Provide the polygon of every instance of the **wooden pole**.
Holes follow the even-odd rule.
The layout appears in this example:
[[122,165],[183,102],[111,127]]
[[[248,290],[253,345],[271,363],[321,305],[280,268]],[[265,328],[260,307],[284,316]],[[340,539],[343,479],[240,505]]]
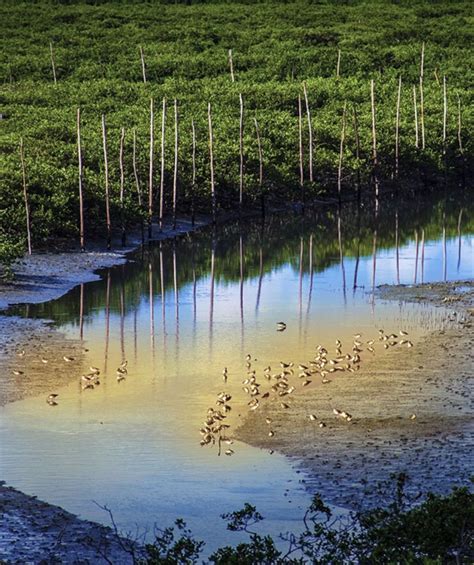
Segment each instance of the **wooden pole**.
[[106,119],[104,114],[102,114],[102,138],[103,144],[104,164],[105,186],[105,194],[106,216],[107,244],[107,249],[110,250],[111,248],[111,225],[110,206],[109,183],[108,161],[107,148],[107,140]]
[[54,56],[53,45],[51,41],[50,43],[50,53],[52,69],[53,76],[53,80],[55,85],[57,84],[57,80],[55,64]]
[[121,132],[120,138],[119,157],[120,181],[120,205],[121,213],[122,245],[123,248],[126,244],[126,232],[125,221],[124,198],[125,181],[124,162],[124,148],[125,132],[125,128],[121,127]]
[[424,116],[424,93],[423,89],[424,67],[425,44],[423,41],[422,45],[420,65],[420,75],[419,79],[420,97],[420,115],[421,137],[421,144],[423,151],[425,148],[425,139]]
[[228,58],[230,70],[231,78],[231,80],[234,84],[235,80],[233,64],[232,49],[229,49],[228,52]]
[[140,54],[142,71],[142,75],[143,81],[146,85],[147,82],[146,73],[145,59],[144,56],[144,52],[142,46],[140,46],[139,51],[140,49]]
[[212,210],[213,222],[215,225],[216,217],[216,199],[215,192],[214,169],[213,144],[213,134],[212,123],[211,108],[211,104],[209,101],[208,106],[208,117],[209,139],[209,148],[210,162],[211,188]]
[[341,201],[342,183],[342,171],[343,155],[345,138],[346,116],[346,102],[344,102],[343,110],[341,131],[340,146],[339,158],[338,169],[338,194],[339,202]]
[[308,98],[307,91],[306,82],[303,82],[304,95],[308,122],[309,144],[309,178],[310,182],[313,182],[313,136],[311,120],[311,116]]
[[421,140],[421,147],[423,151],[425,148],[425,137],[424,114],[424,101],[423,84],[423,80],[421,76],[420,79],[420,118]]
[[178,134],[179,136],[178,127],[178,104],[176,98],[174,101],[174,152],[174,162],[173,185],[173,229],[176,229],[177,213],[177,191],[178,169]]
[[165,165],[165,137],[166,115],[166,98],[163,98],[162,107],[162,117],[161,140],[161,166],[160,189],[160,208],[159,213],[160,231],[163,227],[164,201],[164,187]]
[[444,74],[443,79],[443,155],[446,156],[446,151],[447,131],[447,118],[448,114],[447,97],[447,90],[446,77]]
[[254,118],[255,129],[256,131],[257,144],[259,160],[259,188],[261,203],[261,212],[263,218],[265,215],[265,197],[263,191],[263,155],[260,136],[259,128],[258,123],[256,118]]
[[302,110],[301,97],[302,96],[298,95],[298,119],[299,141],[299,156],[300,178],[301,193],[303,196],[304,176],[304,172],[303,149],[303,143],[302,120]]
[[239,213],[241,213],[243,204],[243,198],[244,176],[244,148],[243,144],[244,122],[244,107],[242,93],[239,94],[240,110],[239,133],[239,145],[240,167],[239,174],[240,172],[239,189]]
[[23,136],[20,139],[20,157],[22,173],[23,189],[24,203],[25,207],[26,223],[28,254],[31,255],[32,253],[31,234],[30,217],[30,213],[27,188],[26,171],[24,149]]
[[399,78],[397,101],[396,112],[395,137],[395,178],[398,178],[399,172],[399,137],[400,115],[401,96],[402,84],[402,79],[401,74]]
[[338,49],[338,53],[336,69],[336,77],[339,78],[340,76],[340,69],[341,55],[341,51],[342,50]]
[[150,130],[149,134],[150,138],[149,157],[149,168],[148,191],[148,239],[150,240],[152,237],[152,228],[153,206],[153,177],[154,155],[154,101],[152,97],[150,100]]
[[361,181],[360,166],[360,142],[358,122],[358,118],[356,106],[354,104],[353,109],[353,121],[354,133],[356,148],[356,158],[357,162],[356,179],[356,191],[359,200],[360,198]]
[[413,95],[414,113],[415,135],[415,146],[418,150],[419,148],[419,134],[418,119],[417,98],[416,86],[414,84],[413,89]]
[[82,183],[83,177],[82,158],[81,135],[81,123],[80,108],[77,108],[77,141],[78,163],[78,178],[79,200],[80,231],[80,244],[81,252],[85,252],[84,220],[83,193],[83,188]]
[[457,97],[458,103],[458,124],[457,133],[459,149],[461,155],[463,155],[464,154],[462,142],[462,122],[461,107],[461,103],[459,95],[459,93]]
[[192,225],[194,228],[195,222],[195,199],[196,177],[196,138],[195,125],[194,120],[191,121],[192,133],[192,183],[191,188],[192,192],[191,199],[191,215]]
[[378,164],[377,150],[376,131],[376,115],[375,94],[375,90],[374,81],[372,78],[371,83],[371,102],[372,124],[372,146],[373,168],[373,175],[375,191],[376,205],[376,209],[378,209],[379,185],[377,172]]
[[142,205],[142,196],[137,167],[136,150],[136,131],[134,127],[133,132],[133,140],[132,157],[133,171],[135,182],[136,190],[137,192],[138,204],[140,212],[140,219],[141,233],[142,245],[144,242],[144,229],[142,213],[143,210]]

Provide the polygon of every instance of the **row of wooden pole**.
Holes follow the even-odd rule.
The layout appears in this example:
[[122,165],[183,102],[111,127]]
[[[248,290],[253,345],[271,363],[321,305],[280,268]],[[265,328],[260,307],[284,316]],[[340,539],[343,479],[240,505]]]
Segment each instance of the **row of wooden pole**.
[[[152,221],[154,213],[154,137],[155,123],[154,100],[150,98],[150,140],[148,194],[148,237],[152,238]],[[106,116],[102,114],[102,142],[103,146],[107,248],[111,247],[112,233]],[[80,214],[80,249],[85,250],[85,234],[83,184],[83,166],[81,136],[81,109],[77,108],[77,139],[79,200]],[[375,200],[377,204],[379,193],[375,83],[371,79],[370,86],[371,105],[372,173]],[[179,133],[178,102],[174,99],[174,151],[172,212],[173,218],[173,228],[176,228],[178,192],[178,163]],[[161,169],[159,193],[159,228],[163,230],[164,204],[165,149],[166,98],[162,100],[161,138]],[[125,137],[125,128],[121,127],[120,134],[119,165],[120,175],[120,205],[122,240],[122,245],[126,244],[124,149]],[[210,171],[210,189],[213,221],[216,216],[216,198],[214,160],[214,139],[211,106],[209,101],[207,114],[208,120],[208,136]],[[239,210],[242,211],[244,191],[244,97],[239,93],[240,114],[239,125]],[[343,104],[337,175],[337,187],[339,200],[342,194],[344,149],[347,135],[347,102]],[[312,119],[306,83],[302,84],[308,128],[308,174],[310,182],[314,182],[313,161],[313,134]],[[298,95],[299,170],[302,203],[304,203],[305,174],[304,169],[303,122],[302,97]],[[400,76],[396,101],[394,178],[399,176],[400,124],[400,116],[402,81]],[[20,140],[20,151],[27,226],[28,252],[31,253],[31,231],[27,189],[23,139]],[[194,193],[196,185],[196,131],[194,119],[191,123],[192,135],[192,218],[194,224]],[[446,152],[448,107],[446,77],[443,77],[443,127],[442,132],[443,156]],[[140,209],[143,203],[137,167],[136,142],[136,130],[133,128],[133,148],[132,152],[133,172]],[[259,164],[258,184],[261,190],[263,186],[263,153],[258,120],[254,118]],[[353,106],[353,125],[356,155],[358,162],[360,158],[360,146],[357,111]],[[416,87],[414,87],[414,110],[415,146],[419,149],[419,131]],[[458,128],[457,135],[460,154],[463,154],[461,130],[461,104],[458,96]],[[357,169],[357,190],[360,190],[360,170]],[[422,121],[422,149],[424,141],[424,122]],[[422,87],[422,79],[420,83],[420,100]],[[420,109],[420,117],[424,116]]]
[[[423,42],[421,47],[419,80],[420,94],[420,102],[422,115],[421,121],[423,124],[424,98],[423,88],[424,76],[425,43]],[[142,76],[142,80],[144,84],[148,83],[146,71],[146,64],[144,50],[142,46],[139,46],[139,50]],[[50,56],[53,81],[56,86],[57,83],[57,76],[55,58],[54,54],[53,43],[50,41]],[[236,82],[233,59],[233,49],[228,49],[228,61],[230,77],[232,84]],[[337,52],[336,70],[335,74],[338,79],[341,75],[341,61],[342,53],[340,48]],[[438,73],[438,69],[435,69],[434,74],[437,84],[441,86]],[[424,129],[422,125],[422,144],[424,149],[424,142],[423,133]]]

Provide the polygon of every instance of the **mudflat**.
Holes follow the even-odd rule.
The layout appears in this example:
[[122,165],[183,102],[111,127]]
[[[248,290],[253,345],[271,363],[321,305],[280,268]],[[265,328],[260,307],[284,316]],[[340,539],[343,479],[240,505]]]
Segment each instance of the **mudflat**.
[[[239,439],[255,446],[271,450],[277,450],[292,458],[302,472],[302,480],[310,491],[321,493],[326,502],[352,508],[382,504],[377,486],[395,473],[403,472],[409,475],[408,492],[414,495],[430,490],[441,493],[447,492],[453,485],[467,483],[474,467],[474,400],[472,395],[474,372],[474,283],[469,281],[411,286],[383,286],[378,289],[378,299],[409,301],[421,301],[446,308],[447,329],[430,332],[411,347],[391,347],[384,351],[376,341],[374,355],[364,352],[359,371],[352,373],[333,373],[326,378],[331,381],[322,385],[316,378],[311,386],[297,388],[291,396],[285,396],[283,404],[277,399],[261,404],[260,409],[252,411],[235,433]],[[349,419],[335,414],[334,410],[351,414]],[[294,360],[296,365],[306,360]]]

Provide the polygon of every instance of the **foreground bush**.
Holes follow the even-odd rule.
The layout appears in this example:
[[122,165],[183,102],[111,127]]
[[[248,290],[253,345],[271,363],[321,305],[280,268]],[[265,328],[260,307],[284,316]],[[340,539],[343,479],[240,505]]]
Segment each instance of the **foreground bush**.
[[[242,510],[223,515],[228,522],[227,528],[232,531],[246,532],[249,537],[247,542],[220,548],[209,557],[209,562],[220,565],[293,564],[308,563],[321,564],[344,563],[380,564],[387,563],[472,563],[474,559],[474,495],[468,487],[454,488],[447,497],[429,493],[421,504],[415,505],[405,495],[406,476],[401,473],[393,485],[394,491],[388,504],[382,507],[353,513],[343,518],[334,517],[333,512],[324,504],[319,495],[315,496],[304,517],[304,528],[301,534],[286,533],[278,535],[278,543],[271,536],[263,536],[252,530],[252,526],[263,520],[256,508],[247,503]],[[167,565],[199,562],[205,543],[195,539],[182,520],[177,520],[174,527],[159,531],[154,542],[145,547],[146,557],[135,561],[143,565]]]

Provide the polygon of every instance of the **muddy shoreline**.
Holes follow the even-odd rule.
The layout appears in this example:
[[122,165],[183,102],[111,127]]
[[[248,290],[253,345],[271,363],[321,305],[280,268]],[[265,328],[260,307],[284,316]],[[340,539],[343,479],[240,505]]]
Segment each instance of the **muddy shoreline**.
[[[282,451],[303,471],[307,488],[313,492],[321,492],[327,502],[352,508],[379,500],[374,486],[393,472],[407,470],[412,478],[411,491],[428,490],[443,492],[455,483],[466,484],[473,467],[474,408],[471,394],[473,357],[474,284],[468,281],[406,287],[379,287],[378,294],[381,299],[424,302],[448,308],[456,312],[449,329],[432,333],[410,350],[392,350],[374,363],[369,363],[354,377],[336,379],[328,385],[306,389],[291,399],[291,411],[269,404],[261,411],[253,412],[238,431],[238,438],[257,447]],[[114,563],[131,563],[130,555],[118,543],[112,530],[82,519],[0,483],[0,510],[3,524],[0,533],[0,559],[10,563],[38,562],[59,558],[65,563],[105,563],[103,551],[105,546]],[[68,339],[47,321],[0,315],[0,398],[3,404],[48,391],[78,377],[82,368],[82,353],[87,344]],[[127,262],[126,255],[141,243],[138,237],[127,249],[111,252],[39,254],[18,265],[18,279],[13,285],[0,285],[0,308],[8,304],[46,301],[60,296],[78,284],[99,279],[94,270]],[[333,416],[333,405],[348,410],[355,416],[349,424]],[[51,369],[46,379],[28,379],[35,370],[44,374],[43,358]],[[327,425],[323,430],[307,420],[308,413],[316,413]],[[183,223],[176,232],[164,232],[161,237],[169,237],[190,231],[190,224]],[[274,418],[275,436],[270,439],[264,417]],[[73,357],[75,361],[65,362],[63,356]],[[74,265],[68,264],[74,255]]]
[[[446,329],[431,332],[411,348],[395,347],[374,354],[356,373],[332,377],[330,383],[298,390],[286,403],[291,406],[284,410],[278,401],[267,403],[262,410],[251,413],[237,432],[238,438],[257,447],[279,451],[290,457],[306,477],[303,481],[311,493],[320,492],[326,502],[354,509],[373,506],[381,502],[377,486],[381,481],[389,481],[393,474],[404,472],[410,476],[409,492],[414,495],[428,490],[446,494],[454,484],[467,485],[474,466],[474,401],[472,393],[474,360],[474,284],[471,280],[457,283],[430,284],[414,286],[383,286],[378,289],[379,298],[387,300],[416,301],[449,308]],[[333,413],[334,408],[350,413],[352,418],[349,422]],[[265,418],[271,418],[272,424],[266,424]],[[315,421],[310,420],[311,413],[317,417]],[[275,435],[269,438],[269,427]]]

